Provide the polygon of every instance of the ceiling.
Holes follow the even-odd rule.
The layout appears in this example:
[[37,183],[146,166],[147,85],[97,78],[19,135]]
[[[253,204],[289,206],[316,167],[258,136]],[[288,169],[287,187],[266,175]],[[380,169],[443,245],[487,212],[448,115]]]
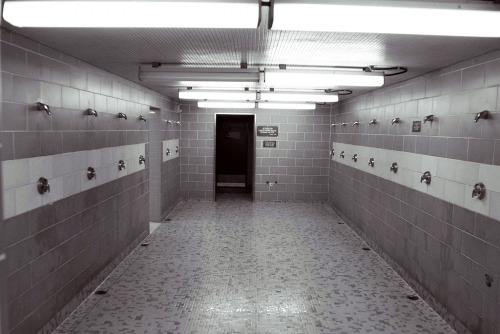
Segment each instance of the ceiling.
[[[23,35],[115,74],[177,99],[177,89],[159,86],[154,83],[139,82],[138,77],[138,69],[141,64],[158,62],[193,67],[208,67],[233,66],[238,69],[242,62],[247,62],[249,66],[276,66],[283,64],[301,66],[362,66],[375,65],[408,67],[408,73],[386,78],[386,86],[496,50],[500,49],[500,38],[478,38],[348,33],[282,31],[268,30],[264,23],[257,29],[122,29],[114,28],[102,29],[18,28],[6,24],[7,28]],[[267,22],[267,8],[263,6],[262,23]],[[355,89],[354,95],[361,94],[367,90]]]

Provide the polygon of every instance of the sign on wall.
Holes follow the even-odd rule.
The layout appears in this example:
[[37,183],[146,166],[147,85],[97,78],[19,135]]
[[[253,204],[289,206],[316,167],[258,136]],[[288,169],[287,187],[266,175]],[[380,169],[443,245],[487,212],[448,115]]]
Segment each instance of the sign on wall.
[[276,143],[278,142],[274,141],[263,141],[263,148],[276,148]]
[[257,126],[257,136],[272,137],[277,137],[278,135],[278,126]]

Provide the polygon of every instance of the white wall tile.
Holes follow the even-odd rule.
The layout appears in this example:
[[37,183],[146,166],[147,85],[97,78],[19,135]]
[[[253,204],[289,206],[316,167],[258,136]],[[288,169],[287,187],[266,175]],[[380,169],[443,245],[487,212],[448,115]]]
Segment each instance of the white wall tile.
[[3,211],[4,217],[11,217],[16,215],[16,205],[15,188],[6,190],[5,189],[2,193],[3,205]]
[[44,177],[48,179],[53,178],[53,162],[54,156],[40,156],[42,157],[30,158],[28,159],[29,171],[29,183],[34,183],[38,181],[40,177]]
[[11,160],[2,162],[2,189],[8,189],[23,186],[28,184],[29,176],[29,165],[27,159],[22,159],[18,160]]
[[74,173],[76,174],[67,175],[63,177],[63,196],[64,198],[69,197],[78,193],[82,191],[81,182],[80,176],[79,173]]
[[465,185],[460,183],[448,180],[445,180],[444,199],[449,202],[459,206],[464,207],[465,189]]
[[30,184],[22,187],[15,188],[16,215],[22,214],[22,213],[30,211],[41,206],[42,206],[42,196],[38,193],[36,184]]

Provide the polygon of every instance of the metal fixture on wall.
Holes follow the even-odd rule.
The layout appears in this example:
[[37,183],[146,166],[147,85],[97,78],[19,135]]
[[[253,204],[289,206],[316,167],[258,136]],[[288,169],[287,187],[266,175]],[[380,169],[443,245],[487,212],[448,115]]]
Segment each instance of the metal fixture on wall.
[[368,161],[368,165],[371,167],[374,167],[375,162],[374,158],[370,158],[369,163]]
[[479,182],[475,184],[472,192],[472,198],[478,198],[476,199],[481,200],[485,197],[486,191],[486,189],[483,183],[481,182]]
[[398,165],[395,161],[394,164],[393,162],[390,168],[390,172],[391,171],[396,174],[398,171]]
[[122,118],[126,120],[128,119],[126,114],[120,112],[119,114],[118,112],[118,118]]
[[334,156],[335,152],[335,149],[331,149],[330,154],[332,156]]
[[173,125],[173,121],[171,120],[166,120],[166,123],[171,125],[172,123]]
[[48,179],[44,178],[45,177],[40,177],[37,183],[37,187],[39,194],[43,194],[42,195],[45,193],[50,192],[50,185]]
[[171,153],[171,151],[168,147],[166,150],[166,154],[168,157]]
[[180,149],[179,150],[179,146],[176,146],[176,148],[175,153],[179,153]]
[[358,121],[354,121],[356,122],[353,122],[352,126],[354,127],[355,126],[359,126],[360,123]]
[[431,183],[431,175],[430,171],[426,171],[426,173],[425,171],[421,178],[421,183],[424,182],[428,185]]
[[373,125],[377,123],[376,119],[372,119],[369,123],[369,125]]
[[87,109],[86,110],[86,115],[93,116],[97,118],[98,116],[98,112],[96,110],[89,108]]
[[96,172],[94,168],[92,167],[88,167],[87,172],[87,176],[89,180],[91,180],[95,178],[96,178]]
[[489,117],[489,112],[488,110],[484,110],[480,112],[475,115],[474,122],[476,122],[477,123],[479,119],[488,119]]
[[141,121],[147,122],[145,121],[147,121],[145,117],[141,115],[139,117],[140,122]]
[[118,167],[119,170],[122,170],[126,168],[126,165],[124,161],[123,160],[119,160]]
[[340,156],[343,160],[345,157],[345,153],[343,150],[340,155]]
[[51,113],[50,106],[46,104],[41,102],[37,102],[36,106],[38,111],[44,111],[48,114],[46,115],[51,115]]
[[431,122],[431,124],[434,120],[434,115],[430,114],[432,115],[428,115],[424,117],[423,121],[424,125],[426,122]]
[[344,127],[348,124],[344,122],[340,124],[342,128],[343,127]]
[[356,154],[354,154],[352,158],[353,161],[356,162],[357,162],[358,159],[358,155]]
[[181,122],[180,121],[176,121],[175,124],[181,126]]
[[394,125],[396,123],[400,123],[400,118],[395,118],[391,121],[391,125]]
[[144,156],[142,155],[140,155],[139,158],[139,163],[141,166],[144,162],[145,163],[146,160]]

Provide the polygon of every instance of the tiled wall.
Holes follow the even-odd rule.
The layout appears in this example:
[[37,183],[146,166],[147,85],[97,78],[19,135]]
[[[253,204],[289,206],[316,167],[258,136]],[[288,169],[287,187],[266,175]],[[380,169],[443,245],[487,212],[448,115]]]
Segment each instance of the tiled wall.
[[[173,102],[167,104],[166,109],[158,110],[151,114],[152,121],[150,131],[150,218],[152,222],[161,222],[175,206],[178,202],[180,198],[180,147],[179,152],[175,153],[175,146],[180,146],[179,139],[180,137],[180,125],[174,123],[179,121],[180,116],[175,110],[179,107]],[[174,149],[174,154],[167,156],[165,146],[166,141],[175,141],[175,145],[169,145],[169,147]]]
[[[2,61],[1,65],[2,94],[2,134],[4,181],[3,196],[5,205],[3,226],[6,236],[8,307],[9,332],[14,333],[32,333],[41,329],[50,330],[70,312],[99,282],[108,271],[148,233],[149,211],[149,122],[138,120],[141,115],[149,119],[150,107],[166,109],[170,102],[158,94],[21,36],[2,30]],[[39,195],[34,182],[41,176],[48,178],[52,187],[51,194]],[[52,112],[50,116],[34,107],[38,100],[50,105]],[[92,181],[86,179],[85,170],[90,166],[96,167],[97,179]],[[98,118],[84,114],[87,107],[98,111]],[[126,170],[118,171],[118,159],[126,160]],[[146,164],[139,165],[140,154],[146,156]],[[118,112],[126,113],[128,120],[118,118]]]
[[[332,126],[332,145],[336,151],[330,162],[329,200],[332,206],[347,218],[355,229],[367,239],[405,276],[425,289],[422,293],[439,309],[442,304],[453,317],[448,317],[449,321],[459,320],[454,325],[463,332],[500,334],[500,328],[500,227],[498,178],[500,161],[500,51],[458,64],[424,76],[351,99],[334,108],[331,123],[350,123],[346,126]],[[486,197],[481,201],[472,198],[472,186],[477,182],[484,182],[487,190]],[[435,114],[434,122],[422,124],[422,132],[412,132],[412,121],[421,121],[428,114]],[[427,170],[431,171],[433,177],[430,185],[420,184],[420,175]],[[490,118],[473,122],[474,114],[486,109],[490,111]],[[400,168],[396,174],[389,171],[392,162],[397,162]],[[367,166],[369,157],[375,158],[375,168]],[[391,119],[400,117],[401,122],[391,125]],[[492,278],[491,286],[486,285],[486,275]],[[351,161],[353,154],[359,154],[358,162]],[[378,122],[372,126],[368,124],[372,118]],[[355,121],[361,122],[359,126],[350,126]],[[345,160],[338,157],[345,150]]]
[[[223,112],[230,113],[247,113],[256,114],[256,126],[267,125],[275,125],[279,127],[279,137],[256,137],[256,173],[255,200],[262,201],[299,201],[316,202],[327,201],[328,187],[328,159],[330,112],[330,107],[318,109],[314,111],[288,110],[236,110],[232,111],[213,109],[203,109],[191,104],[186,104],[182,106],[181,123],[181,146],[182,150],[181,159],[181,193],[183,198],[197,198],[209,200],[213,200],[214,186],[214,114]],[[263,140],[277,140],[277,148],[263,148]],[[279,181],[272,187],[267,186],[266,181]]]

